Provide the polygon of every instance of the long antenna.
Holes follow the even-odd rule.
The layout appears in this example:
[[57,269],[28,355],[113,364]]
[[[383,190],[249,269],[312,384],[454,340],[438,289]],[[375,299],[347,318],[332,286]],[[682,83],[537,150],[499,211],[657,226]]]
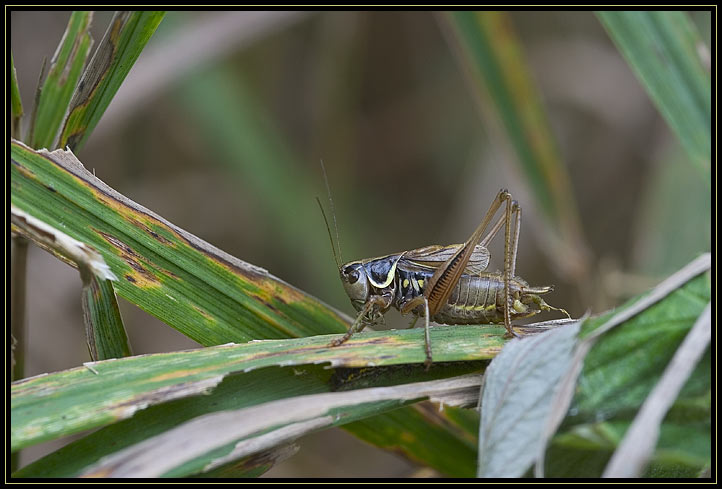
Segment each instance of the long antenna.
[[316,197],[316,200],[322,213],[327,229],[329,237],[331,243],[332,251],[336,263],[339,269],[341,268],[341,264],[337,255],[329,225],[326,215],[319,197]]
[[338,255],[337,255],[333,245],[330,228],[325,213],[318,197],[317,200],[321,209],[327,228],[336,260],[339,269],[341,268],[342,256],[338,228],[336,218],[335,207],[332,198],[329,184],[323,160],[321,158],[320,162],[323,174],[333,220],[336,237],[336,245],[338,249]]

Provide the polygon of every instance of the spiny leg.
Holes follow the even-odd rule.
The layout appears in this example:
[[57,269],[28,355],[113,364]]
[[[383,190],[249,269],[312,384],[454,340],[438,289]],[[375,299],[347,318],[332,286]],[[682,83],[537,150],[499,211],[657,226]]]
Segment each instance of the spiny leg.
[[[505,191],[503,198],[505,201],[505,237],[504,260],[504,269],[503,273],[504,283],[504,322],[508,337],[519,336],[514,331],[511,324],[510,309],[510,303],[511,299],[510,290],[510,282],[515,273],[516,259],[518,247],[518,242],[521,220],[521,209],[517,201],[512,201],[509,193]],[[511,227],[512,213],[515,221],[513,232]]]
[[[399,309],[402,314],[406,314],[412,311],[417,307],[422,304],[424,305],[425,329],[425,350],[426,358],[424,364],[427,371],[432,363],[432,357],[429,324],[430,320],[429,307],[429,303],[427,298],[423,296],[418,296],[413,299],[403,304]],[[413,328],[419,318],[416,315],[408,329]]]
[[342,338],[331,341],[328,346],[333,347],[341,345],[349,339],[353,334],[361,331],[366,327],[366,323],[363,322],[363,318],[370,312],[375,305],[384,304],[384,300],[381,298],[373,295],[365,304],[359,314],[351,325],[346,333]]
[[441,265],[430,278],[424,291],[424,296],[428,299],[430,315],[435,315],[446,304],[451,293],[458,283],[478,243],[483,241],[485,243],[498,232],[500,226],[508,216],[504,216],[493,228],[489,235],[485,236],[485,231],[502,204],[509,201],[511,197],[507,190],[501,190],[491,205],[480,224],[464,245]]
[[424,296],[425,316],[425,348],[426,358],[424,364],[426,372],[428,371],[432,363],[432,357],[430,337],[429,316],[429,306],[428,301]]

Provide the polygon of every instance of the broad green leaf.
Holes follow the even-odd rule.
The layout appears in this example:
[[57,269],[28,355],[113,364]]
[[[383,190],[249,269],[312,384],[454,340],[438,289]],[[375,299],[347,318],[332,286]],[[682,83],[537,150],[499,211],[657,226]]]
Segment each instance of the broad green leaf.
[[574,274],[579,274],[587,267],[585,249],[569,175],[561,159],[543,104],[523,55],[522,47],[514,32],[513,26],[507,14],[500,12],[483,12],[455,11],[446,15],[461,51],[459,58],[465,70],[471,73],[472,87],[483,100],[483,107],[489,107],[501,122],[505,130],[540,209],[555,231],[562,234],[561,240],[548,232],[545,237],[556,244],[559,265]]
[[12,137],[17,138],[21,138],[20,130],[21,130],[20,124],[23,113],[22,100],[21,100],[13,58],[11,53],[11,65],[10,69],[11,81],[11,107],[12,123],[11,127],[12,133]]
[[[604,471],[603,477],[614,477],[623,478],[639,477],[648,465],[658,441],[662,422],[680,393],[681,389],[688,380],[705,352],[709,350],[711,339],[711,301],[706,307],[671,358],[660,379],[647,397],[635,416],[633,421]],[[706,459],[703,466],[707,464]]]
[[[668,362],[710,299],[710,276],[706,272],[691,280],[655,304],[603,334],[586,357],[570,412],[552,442],[546,458],[545,474],[552,477],[565,476],[599,476],[642,403],[657,383]],[[668,474],[676,466],[678,475],[699,472],[710,462],[709,439],[711,425],[709,395],[711,387],[711,360],[709,352],[696,367],[661,426],[661,436],[648,473]],[[585,322],[583,332],[588,334],[608,320],[612,313]],[[625,310],[641,299],[636,298],[619,310]],[[574,457],[567,457],[570,447],[578,449]],[[598,449],[600,444],[607,446],[603,451]]]
[[70,110],[63,126],[58,147],[63,148],[67,146],[75,150],[80,149],[96,125],[138,57],[164,16],[166,12],[150,11],[116,12],[102,40],[83,75],[70,103]]
[[686,13],[678,11],[604,11],[596,13],[599,18],[650,96],[655,105],[677,136],[692,162],[704,171],[705,176],[709,176],[711,156],[711,98],[712,94],[709,67],[705,67],[703,59],[708,55],[709,49],[701,38],[695,26]]
[[76,11],[71,14],[66,30],[56,52],[52,58],[47,76],[41,86],[33,125],[30,129],[28,144],[32,147],[39,148],[55,149],[54,144],[69,108],[70,102],[82,73],[93,42],[89,32],[93,13]]
[[[699,276],[658,303],[605,334],[592,349],[586,358],[574,404],[575,417],[570,421],[578,420],[591,421],[599,418],[608,419],[637,408],[658,380],[670,358],[709,300],[710,296],[710,278],[707,273]],[[603,321],[603,317],[588,322],[584,327],[586,334]],[[709,380],[699,379],[701,390],[695,394],[704,393]]]
[[481,403],[481,422],[479,438],[479,452],[478,477],[521,477],[539,454],[543,430],[552,405],[554,391],[564,373],[569,368],[581,323],[577,322],[533,337],[512,341],[491,363],[486,372]]
[[345,318],[313,298],[260,269],[227,254],[174,225],[116,192],[87,171],[70,151],[37,152],[17,142],[12,142],[11,199],[13,204],[96,249],[119,279],[114,285],[118,294],[205,346],[267,338],[289,337],[346,331]]
[[[129,417],[138,410],[155,403],[197,394],[215,386],[229,373],[271,366],[312,364],[328,362],[333,366],[358,367],[372,365],[379,366],[423,362],[425,358],[423,329],[359,334],[340,347],[330,348],[328,343],[336,337],[325,335],[298,339],[257,341],[239,345],[219,346],[191,351],[139,356],[92,363],[82,367],[16,382],[12,387],[12,450],[42,441],[104,425]],[[502,336],[503,328],[495,327],[446,326],[432,329],[431,340],[434,347],[434,360],[439,363],[453,361],[488,360],[499,352],[505,341]]]

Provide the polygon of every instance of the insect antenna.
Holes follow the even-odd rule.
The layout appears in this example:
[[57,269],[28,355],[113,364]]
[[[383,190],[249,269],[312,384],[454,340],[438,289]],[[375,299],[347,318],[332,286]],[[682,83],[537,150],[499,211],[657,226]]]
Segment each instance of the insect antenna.
[[338,268],[341,269],[341,264],[335,248],[333,238],[330,229],[329,225],[324,209],[319,197],[316,197],[316,200],[322,213],[326,226],[329,238],[331,243],[332,251],[334,258]]
[[342,258],[339,235],[336,219],[335,209],[331,194],[330,188],[323,160],[320,161],[326,188],[333,220],[336,237],[336,245],[338,249],[338,253],[336,253],[336,247],[334,247],[334,241],[330,229],[329,223],[319,198],[317,196],[316,198],[322,213],[327,229],[330,241],[331,241],[332,249],[336,263],[339,269],[341,268]]

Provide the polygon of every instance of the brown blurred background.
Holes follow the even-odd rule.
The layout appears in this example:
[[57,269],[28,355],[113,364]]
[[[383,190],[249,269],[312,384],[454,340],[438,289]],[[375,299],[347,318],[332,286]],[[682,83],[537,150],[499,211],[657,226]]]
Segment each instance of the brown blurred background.
[[[334,196],[344,261],[428,245],[463,242],[477,225],[499,188],[507,187],[524,208],[517,273],[534,285],[556,284],[550,303],[566,308],[573,316],[602,311],[649,287],[710,247],[711,201],[709,187],[691,168],[682,149],[592,12],[512,12],[510,16],[539,89],[572,183],[592,262],[593,298],[580,296],[582,286],[560,272],[540,250],[538,233],[541,223],[525,180],[501,130],[482,117],[435,14],[428,12],[169,12],[84,148],[76,156],[110,186],[190,232],[240,258],[263,268],[349,314],[353,312],[340,284],[322,217],[313,199],[326,196],[319,161],[323,159]],[[28,258],[27,376],[69,368],[89,360],[84,338],[78,272],[31,245]],[[412,463],[369,446],[336,428],[300,440],[301,452],[268,472],[268,476],[409,476],[416,468]],[[51,57],[62,36],[69,12],[11,12],[11,46],[26,112],[30,109],[43,57]],[[135,354],[194,348],[199,346],[121,298],[121,310]],[[92,31],[97,46],[113,13],[96,12]],[[55,442],[23,451],[22,466],[57,446]],[[709,39],[709,15],[692,13],[700,29]],[[407,322],[393,311],[386,318],[388,327],[404,327]],[[498,258],[501,240],[491,250]]]

